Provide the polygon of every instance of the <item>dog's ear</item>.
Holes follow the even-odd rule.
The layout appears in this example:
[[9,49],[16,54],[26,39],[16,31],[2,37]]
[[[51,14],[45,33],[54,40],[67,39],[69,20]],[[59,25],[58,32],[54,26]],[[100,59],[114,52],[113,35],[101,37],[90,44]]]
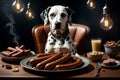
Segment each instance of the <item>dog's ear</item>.
[[48,8],[43,11],[42,12],[40,15],[40,16],[44,22],[44,26],[45,25],[49,23],[48,17],[48,13],[51,7],[49,6]]
[[72,22],[72,17],[71,19],[73,12],[74,14],[74,11],[68,7],[65,7],[65,8],[68,13],[68,22],[71,26]]

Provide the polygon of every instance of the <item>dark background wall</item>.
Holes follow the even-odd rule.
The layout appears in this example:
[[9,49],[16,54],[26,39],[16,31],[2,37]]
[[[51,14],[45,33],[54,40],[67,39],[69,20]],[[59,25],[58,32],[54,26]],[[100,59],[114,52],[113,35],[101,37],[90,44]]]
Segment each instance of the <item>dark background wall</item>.
[[[40,17],[39,14],[45,9],[49,6],[56,5],[58,4],[70,7],[75,13],[72,18],[73,19],[72,22],[82,24],[89,26],[90,30],[91,30],[88,37],[86,47],[86,52],[91,50],[90,39],[93,38],[101,38],[102,40],[102,44],[103,44],[108,40],[112,40],[116,41],[120,40],[120,11],[119,7],[120,7],[118,0],[108,0],[108,7],[110,11],[111,18],[113,19],[114,24],[112,29],[108,31],[106,31],[102,30],[99,24],[100,21],[102,17],[102,9],[105,3],[105,0],[95,0],[96,4],[96,8],[92,10],[87,7],[86,4],[87,0],[22,0],[25,5],[25,8],[23,12],[19,14],[15,13],[12,9],[11,6],[14,0],[0,0],[0,51],[4,50],[9,46],[13,46],[13,47],[19,44],[20,45],[24,44],[27,47],[25,48],[30,48],[31,50],[36,51],[35,49],[35,45],[33,40],[31,31],[32,31],[33,26],[40,24],[43,24],[43,22]],[[31,20],[28,20],[25,16],[26,9],[26,5],[29,1],[31,2],[31,6],[35,13],[35,18]],[[12,29],[14,33],[10,33],[12,32]],[[104,50],[103,48],[102,46],[102,50]]]

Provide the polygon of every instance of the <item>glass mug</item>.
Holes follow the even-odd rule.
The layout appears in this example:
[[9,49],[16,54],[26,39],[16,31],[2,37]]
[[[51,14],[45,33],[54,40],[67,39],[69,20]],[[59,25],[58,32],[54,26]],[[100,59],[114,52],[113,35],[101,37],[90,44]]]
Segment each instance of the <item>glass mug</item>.
[[101,39],[91,39],[92,51],[100,51],[101,43]]

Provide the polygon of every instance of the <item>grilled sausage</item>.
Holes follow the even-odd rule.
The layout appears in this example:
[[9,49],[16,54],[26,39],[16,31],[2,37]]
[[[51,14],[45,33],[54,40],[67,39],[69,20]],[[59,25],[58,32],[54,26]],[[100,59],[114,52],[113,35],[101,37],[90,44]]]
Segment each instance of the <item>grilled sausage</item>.
[[2,53],[4,56],[11,57],[12,54],[16,53],[16,51],[11,51],[13,52],[7,51],[3,51]]
[[43,53],[40,53],[36,55],[36,57],[40,57],[50,55],[54,54],[56,53],[51,53],[47,54]]
[[48,54],[43,53],[39,53],[35,56],[38,57],[40,57],[50,55]]
[[55,70],[66,70],[74,68],[80,66],[82,64],[82,60],[80,58],[74,57],[73,56],[74,62],[66,64],[62,64],[56,65]]
[[13,51],[17,50],[16,49],[11,47],[8,47],[7,50],[12,52]]
[[15,47],[17,51],[21,51],[22,49],[19,47],[17,46]]
[[45,66],[45,70],[49,70],[52,69],[58,64],[64,63],[66,61],[71,57],[71,53],[66,53],[65,55],[60,58],[56,60],[46,64]]
[[19,57],[24,54],[25,54],[23,50],[20,51],[14,54],[12,54],[12,57]]
[[9,57],[10,57],[17,52],[16,49],[15,51],[9,52]]
[[30,49],[26,49],[22,51],[25,51],[23,52],[27,54],[28,52],[29,54],[31,50]]
[[20,49],[24,49],[25,47],[26,46],[22,45],[21,44]]
[[9,56],[9,53],[11,52],[7,51],[2,51],[2,54],[5,56]]
[[36,69],[40,69],[44,67],[46,64],[59,58],[64,54],[61,52],[59,52],[57,53],[51,57],[41,62],[36,65]]
[[33,66],[34,66],[40,62],[51,57],[53,55],[44,55],[46,56],[36,57],[34,58],[29,61],[29,63]]

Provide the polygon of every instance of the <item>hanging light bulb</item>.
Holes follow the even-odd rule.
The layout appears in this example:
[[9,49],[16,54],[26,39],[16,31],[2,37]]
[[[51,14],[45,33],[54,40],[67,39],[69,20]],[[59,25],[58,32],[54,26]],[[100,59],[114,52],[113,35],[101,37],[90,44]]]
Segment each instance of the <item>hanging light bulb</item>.
[[28,3],[27,6],[26,17],[29,19],[33,19],[34,17],[35,16],[33,11],[30,6],[30,3]]
[[95,8],[96,4],[94,0],[88,0],[87,3],[88,8],[93,9]]
[[113,22],[110,16],[110,13],[109,13],[107,5],[105,3],[105,6],[103,8],[103,17],[100,22],[100,25],[103,30],[110,30],[112,27],[113,26]]
[[12,5],[13,10],[18,13],[22,12],[24,9],[24,5],[21,0],[15,0]]

